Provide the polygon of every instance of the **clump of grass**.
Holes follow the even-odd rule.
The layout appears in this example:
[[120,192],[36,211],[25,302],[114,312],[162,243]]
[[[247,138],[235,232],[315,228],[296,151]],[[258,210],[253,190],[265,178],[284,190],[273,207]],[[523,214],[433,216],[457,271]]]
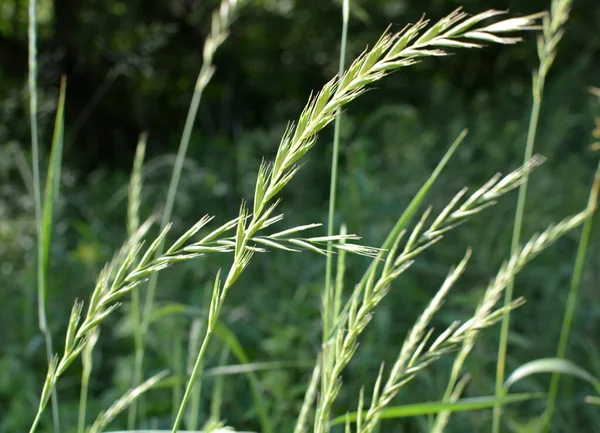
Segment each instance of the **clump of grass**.
[[[87,382],[91,371],[91,353],[102,321],[117,308],[122,297],[131,292],[135,306],[132,310],[137,326],[134,386],[92,425],[91,432],[99,433],[114,416],[129,407],[128,425],[132,428],[137,418],[135,400],[145,391],[160,381],[162,373],[141,384],[145,335],[150,320],[158,273],[167,267],[210,254],[231,254],[233,259],[227,272],[217,271],[208,307],[208,317],[193,341],[198,343],[197,353],[192,353],[188,380],[173,423],[172,432],[178,432],[190,401],[196,414],[200,392],[198,380],[211,339],[217,328],[228,292],[248,266],[254,254],[276,249],[288,252],[312,251],[330,257],[333,251],[340,252],[335,297],[326,284],[322,353],[318,357],[295,431],[299,433],[307,431],[310,418],[314,412],[313,433],[327,433],[331,426],[331,411],[341,386],[341,374],[357,350],[358,339],[370,321],[375,309],[387,295],[394,280],[409,269],[418,255],[442,240],[444,234],[495,203],[498,198],[526,182],[529,173],[544,160],[539,156],[528,158],[523,166],[506,176],[496,175],[469,196],[464,188],[430,221],[432,209],[428,207],[409,234],[408,227],[434,182],[466,134],[461,134],[395,225],[381,248],[373,248],[354,243],[360,237],[344,232],[333,236],[331,217],[328,236],[310,236],[306,233],[320,224],[306,224],[270,233],[270,227],[284,219],[276,213],[279,203],[278,196],[300,169],[301,160],[316,143],[319,132],[338,117],[342,108],[366,91],[371,84],[399,68],[412,65],[427,57],[447,55],[450,48],[480,48],[482,43],[513,44],[521,39],[506,34],[534,29],[540,14],[503,20],[485,26],[483,21],[503,14],[493,10],[470,17],[459,9],[430,26],[424,19],[396,33],[384,33],[372,48],[364,52],[309,100],[296,122],[286,129],[273,162],[262,162],[258,172],[252,204],[242,203],[237,217],[208,232],[212,217],[205,216],[173,242],[166,245],[174,199],[200,97],[214,71],[212,63],[215,50],[224,41],[237,1],[224,0],[213,18],[211,34],[204,49],[204,60],[190,108],[161,221],[161,232],[147,247],[144,241],[153,219],[140,224],[139,208],[143,146],[140,141],[131,180],[128,219],[129,239],[100,273],[84,314],[83,303],[76,302],[71,312],[62,355],[51,357],[37,412],[29,433],[34,432],[62,374],[80,354],[84,358],[84,370],[79,428],[85,431],[85,407]],[[526,263],[555,240],[582,222],[588,213],[581,213],[550,228],[516,251],[488,287],[480,304],[472,317],[461,324],[455,323],[440,333],[432,343],[431,320],[466,267],[471,251],[450,272],[439,290],[409,333],[385,382],[383,365],[375,384],[369,409],[364,411],[364,392],[360,395],[356,431],[373,432],[386,408],[401,388],[423,369],[443,355],[462,347],[456,360],[465,358],[479,332],[522,303],[521,299],[509,302],[499,309],[495,307],[503,291]],[[373,258],[371,265],[344,304],[342,291],[345,252]],[[449,398],[460,394],[465,382],[456,381],[463,361],[456,361],[448,393]],[[220,394],[216,400],[207,430],[220,427]],[[143,311],[137,291],[140,285],[150,280]],[[192,413],[187,421],[194,426],[199,422]],[[335,204],[335,185],[332,181],[332,210]],[[321,381],[321,395],[316,396]],[[443,429],[444,415],[439,418]]]
[[[411,266],[418,255],[438,242],[442,240],[444,233],[463,223],[470,217],[493,205],[496,199],[519,186],[526,174],[541,163],[542,158],[533,158],[528,164],[504,177],[497,175],[464,200],[467,189],[461,190],[437,216],[431,223],[427,223],[431,213],[430,208],[425,211],[417,224],[408,237],[403,249],[399,253],[400,243],[406,235],[404,230],[397,234],[390,249],[383,250],[373,263],[362,280],[358,283],[352,296],[348,301],[335,331],[327,343],[333,349],[324,353],[330,353],[332,363],[324,365],[325,390],[320,396],[316,411],[314,432],[319,433],[328,431],[328,421],[332,405],[339,391],[341,373],[356,351],[358,338],[370,321],[374,310],[390,290],[392,282]],[[431,311],[424,315],[415,329],[419,329],[429,321],[445,296],[466,265],[466,258],[448,278],[445,284],[433,300]],[[406,358],[415,344],[414,339],[421,331],[417,332],[408,338],[394,370],[400,371],[407,362]],[[398,375],[392,372],[386,389],[390,398],[393,390],[398,391],[391,384]],[[380,410],[389,403],[389,398],[383,398],[376,407]],[[378,273],[378,264],[383,262],[383,269]],[[435,357],[433,353],[440,355],[444,352],[432,351],[431,358]]]

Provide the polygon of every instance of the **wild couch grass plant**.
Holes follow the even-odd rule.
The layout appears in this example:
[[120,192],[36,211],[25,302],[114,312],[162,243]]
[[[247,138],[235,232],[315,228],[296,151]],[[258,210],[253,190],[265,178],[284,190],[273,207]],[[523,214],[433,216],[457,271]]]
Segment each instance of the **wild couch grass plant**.
[[[167,373],[161,372],[143,382],[143,358],[159,272],[171,266],[213,254],[228,254],[232,259],[229,269],[216,271],[205,322],[195,328],[192,347],[197,344],[183,392],[174,413],[172,432],[182,431],[184,422],[196,430],[200,372],[206,359],[208,347],[217,331],[227,295],[256,255],[278,249],[290,254],[308,251],[328,256],[329,264],[323,292],[324,312],[323,345],[318,355],[294,432],[327,433],[337,422],[332,411],[342,385],[342,373],[357,351],[359,338],[398,277],[409,270],[419,255],[442,241],[445,233],[466,223],[470,218],[494,205],[499,198],[527,182],[529,173],[543,162],[543,157],[531,155],[521,167],[505,176],[496,175],[471,194],[463,188],[435,216],[431,207],[415,219],[432,186],[467,133],[462,132],[398,220],[380,249],[358,244],[359,236],[334,231],[332,213],[335,209],[335,170],[332,182],[332,202],[327,236],[309,234],[321,224],[307,223],[280,230],[272,227],[286,219],[278,211],[280,193],[300,170],[306,154],[316,145],[319,132],[338,118],[343,107],[364,93],[373,83],[400,68],[410,66],[427,57],[443,57],[455,49],[479,48],[488,43],[512,44],[521,40],[514,33],[537,29],[541,14],[486,23],[504,13],[492,10],[471,17],[459,10],[430,25],[424,18],[396,33],[385,32],[372,48],[366,50],[344,70],[342,59],[340,73],[311,97],[295,123],[290,123],[282,137],[273,162],[264,161],[259,167],[252,202],[241,202],[238,216],[224,223],[213,225],[213,217],[206,215],[174,241],[170,241],[173,203],[201,95],[214,72],[213,57],[220,44],[224,42],[238,1],[224,0],[213,17],[212,28],[204,49],[204,62],[197,81],[162,216],[140,223],[141,181],[146,135],[140,137],[130,183],[127,227],[130,236],[100,274],[87,302],[75,301],[69,320],[61,356],[50,356],[48,370],[30,433],[37,431],[48,402],[55,404],[54,427],[59,430],[56,391],[57,382],[73,362],[81,356],[83,367],[78,432],[100,433],[116,415],[129,408],[128,426],[131,431],[139,422],[136,400],[149,389],[160,384]],[[428,405],[412,408],[412,415],[439,413],[432,430],[442,432],[452,411],[466,408],[459,398],[466,382],[459,376],[479,333],[522,304],[522,297],[497,307],[500,297],[526,263],[569,231],[583,223],[595,210],[594,204],[582,212],[553,225],[514,251],[487,288],[472,316],[437,333],[430,326],[475,251],[468,250],[456,267],[452,268],[438,290],[407,335],[390,370],[382,365],[371,393],[360,392],[356,413],[345,417],[346,431],[374,432],[400,389],[444,354],[458,351],[444,399],[433,413]],[[88,382],[92,373],[92,355],[103,321],[117,310],[121,301],[131,293],[131,313],[134,324],[135,367],[132,388],[88,426],[86,412]],[[351,293],[343,293],[345,258],[347,253],[370,257],[372,262]],[[30,17],[32,144],[37,147],[35,119],[35,0],[31,1]],[[486,407],[534,398],[531,394],[514,396],[505,394],[485,401]],[[58,185],[55,177],[49,177],[45,202],[50,216]],[[62,143],[64,87],[56,125],[56,143]],[[335,294],[330,285],[333,252],[339,253]],[[218,403],[205,430],[221,428]],[[155,219],[161,220],[159,236],[146,239]],[[44,238],[40,229],[40,244],[48,248],[50,237]],[[54,157],[50,169],[60,167],[60,157]],[[467,404],[467,408],[481,408],[481,401]],[[273,426],[267,421],[263,422],[264,433]],[[40,299],[40,316],[43,320],[43,295]],[[345,1],[344,14],[347,21],[349,3]],[[42,255],[38,266],[42,271],[45,262]],[[37,151],[33,152],[35,168],[38,163]],[[141,301],[146,282],[145,304]],[[50,338],[45,346],[52,352]],[[39,176],[33,179],[39,188]],[[190,417],[190,401],[194,412]]]

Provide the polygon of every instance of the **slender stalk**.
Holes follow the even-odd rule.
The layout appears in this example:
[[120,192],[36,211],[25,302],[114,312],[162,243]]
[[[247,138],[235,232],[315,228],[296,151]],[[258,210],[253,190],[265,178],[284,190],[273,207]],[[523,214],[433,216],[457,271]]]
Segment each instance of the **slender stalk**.
[[[570,332],[575,312],[585,260],[593,223],[594,210],[596,209],[600,187],[600,163],[599,161],[595,175],[593,184],[588,199],[587,209],[589,213],[583,226],[577,253],[564,315],[556,354],[556,358],[565,358],[567,345]],[[543,430],[547,430],[549,424],[551,420],[559,387],[560,374],[552,374],[549,390],[546,411],[544,417]]]
[[[38,315],[39,328],[44,337],[47,361],[50,365],[53,352],[52,336],[48,326],[46,315],[46,293],[47,295],[45,257],[42,230],[42,207],[40,173],[39,164],[40,164],[38,134],[37,107],[37,35],[36,29],[37,9],[37,0],[30,0],[28,10],[28,63],[29,67],[28,80],[30,111],[30,125],[31,133],[33,185],[37,235],[37,259]],[[60,423],[56,390],[52,390],[51,399],[54,433],[60,433]]]
[[[228,36],[227,30],[233,17],[233,13],[238,4],[238,0],[222,0],[219,10],[213,13],[211,31],[205,43],[203,53],[203,63],[198,75],[179,146],[169,186],[161,221],[161,231],[171,222],[172,211],[180,180],[181,175],[198,109],[203,93],[214,73],[213,61],[215,52]],[[149,325],[149,321],[154,305],[155,294],[158,281],[158,274],[154,273],[150,278],[140,323],[141,329],[140,349],[136,351],[136,364],[140,370],[142,369],[146,343],[146,335]],[[164,240],[157,248],[155,257],[159,257],[164,251]],[[139,374],[134,379],[133,387],[137,386],[141,378]]]
[[[187,427],[191,430],[197,430],[198,424],[198,417],[200,409],[201,394],[202,388],[202,382],[200,379],[195,385],[192,391],[191,397],[190,408],[188,412],[187,423]],[[190,330],[189,343],[189,350],[188,357],[189,369],[188,374],[191,374],[193,368],[194,356],[198,351],[198,346],[202,332],[202,321],[199,319],[195,319]],[[203,364],[200,368],[199,373],[202,374],[204,367]],[[182,399],[180,398],[178,402]]]
[[[176,328],[173,338],[173,353],[172,357],[173,371],[174,376],[178,378],[183,378],[185,373],[181,360],[183,359],[183,334],[180,328]],[[183,385],[178,381],[172,386],[172,419],[175,419],[177,411],[177,406],[183,395]]]
[[[341,115],[341,106],[337,111],[336,117],[334,123],[334,134],[332,155],[328,219],[327,236],[333,236],[334,232],[334,222],[336,203],[339,151]],[[327,341],[329,334],[333,316],[332,307],[332,271],[333,267],[332,242],[328,242],[327,251],[325,289],[323,319],[323,344]],[[345,69],[347,36],[347,32],[349,16],[349,0],[343,0],[343,12],[341,42],[339,68],[339,77],[343,75]]]
[[[552,0],[550,13],[543,18],[543,33],[538,38],[537,46],[540,63],[539,68],[533,75],[532,95],[533,101],[524,155],[524,161],[528,160],[533,154],[546,78],[556,55],[557,46],[563,34],[563,27],[568,18],[572,0]],[[502,320],[497,361],[495,391],[497,397],[505,396],[506,392],[503,386],[505,375],[508,335],[510,327],[510,310],[505,310]],[[515,214],[511,245],[511,253],[514,254],[518,249],[520,244],[528,182],[528,176],[526,176],[519,189],[517,205]],[[494,407],[493,416],[492,433],[500,433],[500,422],[502,407],[499,405]],[[513,300],[514,281],[511,281],[505,292],[504,306],[509,305]]]
[[[134,321],[133,339],[134,341],[134,364],[132,380],[132,385],[134,387],[141,383],[143,375],[143,365],[145,341],[145,334],[141,324],[141,297],[137,287],[131,292],[131,309],[130,314]],[[127,427],[130,431],[134,428],[137,416],[137,401],[133,401],[129,408],[128,413]]]
[[[336,276],[335,287],[334,291],[333,318],[332,323],[337,323],[342,310],[342,300],[344,288],[344,281],[346,266],[345,260],[346,258],[346,250],[340,250],[338,256],[336,267]],[[347,228],[343,223],[340,230],[340,236],[347,236]]]
[[[321,382],[322,392],[325,392],[330,371],[334,361],[327,344],[335,314],[335,306],[332,281],[333,265],[332,242],[328,242],[327,248],[325,285],[323,299],[323,333],[322,348],[323,354],[322,361],[325,365],[322,369],[322,377]],[[334,125],[334,133],[331,166],[331,172],[328,215],[327,232],[328,237],[334,234],[337,187],[340,135],[341,119],[341,106],[337,110]],[[338,76],[342,77],[345,71],[346,53],[350,0],[343,0],[342,13],[342,26]]]
[[312,406],[318,392],[318,388],[321,366],[321,355],[319,354],[313,371],[311,377],[298,417],[293,433],[305,433],[307,428],[309,411]]
[[[510,328],[510,312],[507,308],[502,319],[496,371],[496,386],[495,390],[497,398],[505,395],[504,385],[505,370],[509,328]],[[529,176],[527,174],[519,188],[518,197],[511,243],[511,254],[515,254],[519,249],[528,181]],[[533,151],[541,104],[541,93],[534,92],[534,98],[529,127],[525,152],[524,161],[526,161],[533,155]],[[501,406],[495,406],[493,420],[493,433],[499,433],[500,427]],[[513,299],[514,281],[511,281],[505,290],[504,305],[509,305]]]
[[89,383],[93,366],[92,357],[93,349],[99,337],[99,332],[97,329],[92,335],[88,344],[82,352],[82,375],[80,393],[80,397],[78,419],[78,426],[77,433],[85,433],[86,429],[86,414],[88,395]]

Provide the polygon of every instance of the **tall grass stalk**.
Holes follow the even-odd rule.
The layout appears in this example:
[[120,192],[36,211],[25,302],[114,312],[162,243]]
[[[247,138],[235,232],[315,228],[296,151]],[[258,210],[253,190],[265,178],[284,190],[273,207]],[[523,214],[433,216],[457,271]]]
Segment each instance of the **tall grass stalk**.
[[[597,168],[587,204],[588,216],[584,224],[579,243],[566,306],[565,310],[556,354],[556,358],[565,358],[569,336],[573,320],[580,287],[581,279],[586,258],[586,254],[592,229],[594,212],[596,208],[600,189],[600,161]],[[551,378],[548,396],[546,411],[544,415],[543,430],[547,430],[552,418],[555,403],[558,392],[560,380],[560,374],[554,373]]]
[[[463,130],[446,152],[430,176],[420,189],[401,215],[383,243],[381,252],[368,268],[360,282],[355,288],[350,300],[346,302],[344,309],[339,313],[334,329],[329,337],[331,339],[344,326],[350,314],[350,308],[358,299],[367,283],[377,271],[380,264],[384,258],[383,252],[387,251],[393,247],[417,212],[435,181],[441,173],[458,147],[466,137],[467,131]],[[314,379],[318,382],[319,377],[314,377],[306,393],[297,423],[295,433],[304,432],[308,412],[313,403],[316,392],[312,387]],[[316,410],[317,414],[328,411],[326,400],[321,400]],[[334,374],[335,365],[325,365],[329,370],[328,376],[322,375],[325,381]],[[336,289],[341,291],[343,281],[340,281]],[[331,403],[335,398],[336,390],[330,396]],[[322,422],[319,428],[325,428]],[[345,367],[341,365],[340,370]]]
[[[337,296],[334,295],[332,282],[333,266],[332,243],[330,242],[327,247],[328,253],[326,260],[326,271],[323,296],[323,319],[322,362],[332,364],[334,361],[330,355],[330,351],[327,346],[327,341],[329,337],[331,324],[337,319],[336,300]],[[341,106],[337,111],[334,123],[334,132],[331,165],[331,172],[327,230],[327,236],[333,236],[335,228],[335,219],[337,187],[339,152],[341,117]],[[338,76],[340,77],[344,74],[346,58],[346,49],[348,33],[348,26],[350,6],[350,0],[343,0],[342,5],[342,28],[340,45],[339,66]],[[326,381],[322,380],[321,384],[325,387]],[[330,369],[323,368],[323,374]]]
[[307,429],[309,414],[317,394],[322,365],[320,353],[317,357],[315,364],[307,390],[305,394],[303,403],[294,429],[294,433],[305,433]]
[[[330,187],[327,232],[327,236],[333,236],[335,228],[335,219],[337,186],[340,136],[341,114],[341,108],[338,108],[334,124],[334,133],[332,153]],[[334,308],[332,283],[333,265],[332,245],[330,242],[327,249],[329,253],[326,260],[326,274],[324,294],[323,321],[323,343],[325,343],[329,335],[331,323],[334,321]],[[342,76],[345,69],[347,37],[348,36],[349,6],[350,0],[343,0],[342,13],[342,28],[340,48],[339,70],[338,76]]]
[[[175,199],[179,185],[180,179],[199,105],[204,91],[215,72],[213,61],[215,53],[228,36],[228,29],[233,19],[237,8],[242,0],[222,0],[219,9],[213,13],[210,32],[205,42],[203,50],[203,62],[197,78],[192,98],[188,112],[174,165],[161,220],[161,231],[170,223]],[[135,368],[133,387],[137,386],[141,378],[141,372],[146,344],[146,333],[148,332],[149,322],[154,306],[155,293],[158,282],[158,274],[154,273],[150,278],[147,293],[145,299],[141,321],[138,325],[141,329],[141,350],[136,350]],[[156,258],[164,252],[164,245],[162,241],[156,251]],[[132,418],[135,422],[136,402],[131,407]]]
[[[524,161],[528,160],[533,153],[546,78],[556,56],[557,46],[564,32],[563,27],[568,18],[572,0],[553,0],[551,4],[551,10],[549,15],[545,15],[543,21],[543,31],[537,41],[537,50],[540,63],[539,68],[533,75],[532,88],[533,101],[524,155]],[[502,321],[497,361],[495,391],[496,397],[502,397],[504,393],[503,385],[505,377],[506,360],[508,341],[508,335],[510,327],[510,311],[506,311]],[[528,183],[528,178],[525,179],[519,190],[511,243],[511,250],[513,254],[518,250],[521,239],[521,235]],[[502,407],[497,405],[493,412],[493,418],[492,433],[499,433]],[[505,305],[509,305],[513,298],[514,282],[511,282],[505,292]]]
[[91,335],[87,345],[82,351],[82,365],[81,382],[78,415],[78,424],[77,433],[85,433],[86,429],[87,415],[87,408],[89,385],[90,380],[93,367],[93,350],[99,338],[100,333],[97,328]]
[[[195,359],[195,355],[198,351],[202,333],[203,322],[199,319],[194,319],[190,331],[188,347],[187,372],[188,377],[192,371]],[[200,379],[195,386],[192,395],[186,423],[188,428],[191,430],[197,430],[198,422],[198,417],[200,408],[201,392],[202,388],[201,386],[202,382]],[[181,398],[181,396],[174,406],[176,408]],[[199,373],[202,374],[202,369]]]
[[[176,378],[184,378],[186,373],[182,361],[184,358],[184,334],[181,327],[177,327],[174,332],[172,339],[173,348],[172,349],[172,353],[170,357],[172,366],[173,373]],[[173,383],[171,397],[172,401],[171,403],[172,419],[175,419],[177,406],[183,395],[183,381],[178,379],[174,385]]]

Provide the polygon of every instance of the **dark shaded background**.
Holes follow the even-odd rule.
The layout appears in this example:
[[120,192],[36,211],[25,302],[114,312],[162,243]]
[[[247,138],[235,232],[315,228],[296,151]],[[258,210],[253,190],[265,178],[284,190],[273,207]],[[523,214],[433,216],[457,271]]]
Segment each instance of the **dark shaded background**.
[[[101,266],[126,237],[124,221],[127,182],[139,133],[149,132],[142,215],[146,217],[161,209],[191,94],[202,61],[202,46],[216,1],[50,0],[39,2],[39,70],[41,143],[48,152],[60,75],[68,75],[64,184],[52,254],[49,317],[56,341],[61,341],[71,304],[76,297],[86,299]],[[343,221],[369,245],[377,245],[453,139],[466,126],[471,132],[435,190],[430,203],[440,208],[464,185],[479,186],[496,172],[514,169],[521,161],[530,107],[531,72],[537,65],[533,33],[520,45],[459,52],[449,58],[429,60],[391,75],[349,107],[344,115],[338,223]],[[235,217],[241,198],[250,198],[260,158],[273,156],[286,123],[298,116],[309,95],[337,72],[341,8],[337,1],[256,0],[242,9],[215,61],[218,71],[203,96],[174,213],[175,233],[181,232],[206,212],[220,220]],[[0,217],[0,432],[21,432],[29,425],[46,367],[32,289],[35,285],[33,206],[28,190],[29,129],[27,115],[27,1],[3,0],[0,4],[0,174],[2,178]],[[600,4],[595,0],[576,0],[547,88],[536,149],[549,160],[532,178],[524,236],[584,207],[597,157],[588,150],[596,109],[585,89],[600,80]],[[439,247],[426,254],[392,291],[363,338],[358,356],[348,369],[336,413],[355,408],[360,385],[370,386],[381,360],[392,361],[410,324],[441,282],[451,264],[458,262],[469,245],[475,252],[469,269],[440,318],[440,326],[468,316],[487,282],[507,255],[516,195],[511,195],[485,214],[450,235]],[[325,262],[318,256],[276,253],[257,257],[230,298],[224,320],[237,334],[251,360],[313,360],[319,343],[319,294]],[[517,293],[530,301],[515,314],[508,371],[527,361],[554,353],[578,236],[575,232],[535,261],[518,281]],[[492,8],[509,9],[511,15],[531,14],[549,7],[546,0],[511,1],[487,0],[353,0],[349,47],[350,60],[375,41],[390,23],[394,31],[426,14],[435,21],[461,5],[471,14]],[[108,321],[96,352],[90,414],[104,408],[128,387],[132,369],[131,327],[120,313]],[[331,130],[326,131],[308,158],[308,164],[283,195],[287,225],[326,221]],[[597,235],[581,292],[582,301],[573,333],[569,357],[598,376],[600,372]],[[211,258],[164,272],[159,293],[159,307],[175,302],[198,308],[218,266],[227,265],[227,258]],[[259,374],[278,431],[290,431],[307,381],[307,369],[285,369]],[[146,376],[176,362],[165,346],[186,339],[193,314],[165,318],[153,327]],[[569,383],[561,397],[555,431],[589,431],[600,422],[597,412],[581,401],[591,390],[579,383]],[[258,429],[250,393],[244,377],[227,378],[223,416],[237,429]],[[490,330],[474,353],[473,378],[466,394],[477,396],[493,392],[497,334]],[[397,399],[399,403],[437,399],[444,391],[449,359],[430,369]],[[75,365],[59,388],[64,425],[76,425],[79,366]],[[459,431],[488,431],[490,414],[480,412],[456,416],[451,427]],[[169,425],[170,395],[164,392],[151,396],[147,411],[161,425]],[[424,419],[386,425],[385,431],[424,431]],[[522,405],[508,415],[515,420],[540,412],[541,407]],[[353,259],[348,274],[349,288],[364,269],[364,260]],[[526,389],[545,389],[547,377],[535,377]],[[223,343],[214,343],[209,363],[216,364]],[[210,391],[203,394],[206,415]]]

